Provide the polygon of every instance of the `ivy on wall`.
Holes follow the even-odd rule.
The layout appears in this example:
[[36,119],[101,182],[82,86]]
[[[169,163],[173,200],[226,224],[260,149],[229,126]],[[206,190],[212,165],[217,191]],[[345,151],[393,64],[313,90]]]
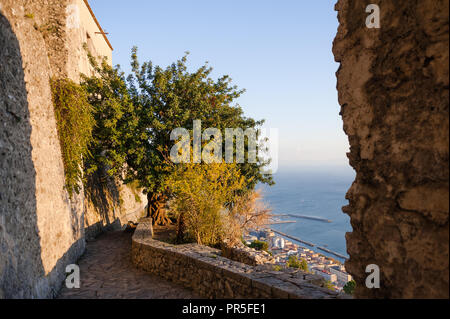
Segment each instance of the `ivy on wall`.
[[79,85],[68,79],[60,79],[56,80],[51,80],[51,85],[58,133],[64,165],[66,189],[71,197],[74,191],[78,194],[83,177],[83,158],[89,155],[89,146],[92,141],[92,133],[95,123],[92,113],[92,107],[89,103],[86,91]]

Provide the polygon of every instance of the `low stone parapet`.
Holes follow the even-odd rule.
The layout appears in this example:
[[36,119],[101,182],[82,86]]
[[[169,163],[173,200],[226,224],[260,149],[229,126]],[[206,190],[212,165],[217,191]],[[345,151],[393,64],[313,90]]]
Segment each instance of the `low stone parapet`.
[[132,262],[141,269],[192,289],[206,298],[239,298],[248,299],[259,298],[294,299],[331,298],[347,298],[349,297],[323,287],[324,282],[321,277],[296,270],[290,270],[283,272],[270,270],[265,266],[251,266],[222,257],[220,250],[195,244],[173,245],[152,239],[151,221],[145,220],[138,225],[132,240]]
[[245,264],[253,266],[269,264],[275,264],[275,260],[270,254],[265,251],[259,251],[246,246],[242,245],[235,247],[231,247],[223,244],[222,250],[222,256],[235,261],[241,262]]

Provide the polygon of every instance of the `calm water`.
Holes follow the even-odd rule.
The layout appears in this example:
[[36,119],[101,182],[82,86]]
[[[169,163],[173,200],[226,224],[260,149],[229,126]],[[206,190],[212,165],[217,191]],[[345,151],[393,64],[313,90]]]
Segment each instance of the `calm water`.
[[273,214],[291,214],[315,216],[331,220],[331,223],[288,217],[281,217],[285,220],[295,220],[296,224],[287,224],[273,225],[272,228],[320,246],[324,246],[331,250],[347,256],[345,237],[345,233],[351,231],[349,217],[340,209],[348,203],[344,196],[354,180],[355,174],[351,168],[313,168],[280,172],[274,175],[274,179],[277,184],[271,187],[261,186],[265,200],[273,210]]

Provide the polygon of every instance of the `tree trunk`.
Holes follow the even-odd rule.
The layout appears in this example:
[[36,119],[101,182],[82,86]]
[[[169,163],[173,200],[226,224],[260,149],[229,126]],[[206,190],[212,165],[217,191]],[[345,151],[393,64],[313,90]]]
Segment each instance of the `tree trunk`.
[[185,226],[184,214],[180,214],[179,218],[178,216],[177,227],[177,235],[176,242],[179,244],[183,243],[184,240]]
[[148,202],[147,213],[147,217],[151,217],[154,225],[165,226],[171,223],[170,219],[166,215],[165,206],[167,197],[162,194],[148,193],[147,196]]

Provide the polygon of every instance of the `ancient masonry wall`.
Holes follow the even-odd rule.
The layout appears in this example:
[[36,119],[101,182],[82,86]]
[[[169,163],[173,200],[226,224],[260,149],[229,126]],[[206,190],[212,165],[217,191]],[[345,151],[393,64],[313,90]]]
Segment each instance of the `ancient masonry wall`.
[[228,259],[220,256],[220,250],[194,244],[175,246],[152,239],[151,220],[140,222],[135,232],[132,242],[132,260],[137,267],[191,289],[207,298],[239,298],[246,299],[261,298],[290,299],[336,299],[341,298],[346,299],[350,297],[322,287],[324,280],[319,276],[306,273],[297,270],[285,271],[273,271],[272,266],[265,267],[261,266],[252,266]]
[[[339,98],[345,131],[349,138],[351,149],[348,155],[351,166],[357,171],[356,179],[348,193],[349,205],[343,209],[351,218],[353,232],[347,235],[347,247],[350,258],[345,266],[357,282],[356,297],[368,298],[412,298],[431,297],[449,298],[449,117],[449,2],[445,0],[402,1],[392,0],[370,1],[379,5],[381,12],[381,28],[368,29],[365,23],[367,15],[366,8],[369,2],[358,0],[339,0],[336,5],[340,25],[334,44],[335,59],[341,64],[337,73]],[[377,264],[381,272],[381,289],[369,289],[365,287],[366,265]]]
[[76,0],[0,0],[0,298],[46,298],[55,296],[65,276],[65,265],[75,263],[85,250],[85,213],[91,216],[91,222],[101,228],[118,220],[122,224],[128,217],[125,212],[137,217],[145,205],[143,195],[140,202],[131,190],[127,194],[118,193],[122,209],[114,208],[104,211],[90,209],[83,192],[71,200],[64,188],[64,171],[54,115],[49,79],[53,77],[69,77],[76,81],[79,69],[78,60],[72,54],[79,55],[82,39],[73,28],[73,6]]
[[233,247],[226,245],[221,246],[221,255],[229,259],[253,266],[269,264],[275,264],[275,260],[270,254],[265,251],[259,251],[255,249],[248,247],[244,245],[240,245]]

